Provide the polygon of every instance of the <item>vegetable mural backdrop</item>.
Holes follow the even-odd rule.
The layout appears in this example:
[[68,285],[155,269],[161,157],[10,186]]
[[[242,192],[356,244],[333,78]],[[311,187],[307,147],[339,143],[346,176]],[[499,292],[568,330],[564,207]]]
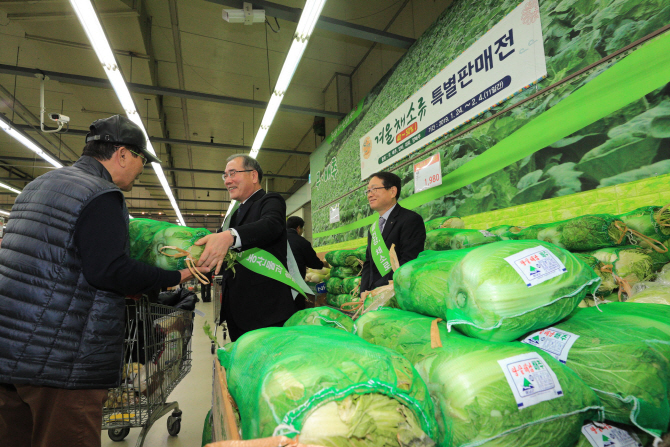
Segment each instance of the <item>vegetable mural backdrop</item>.
[[[670,84],[642,97],[600,120],[484,178],[414,209],[426,220],[444,216],[465,216],[642,179],[670,172]],[[476,3],[457,1],[443,13],[396,65],[368,94],[350,124],[330,142],[325,159],[327,165],[336,159],[337,174],[329,168],[329,180],[312,186],[313,220],[316,247],[365,237],[367,226],[323,237],[317,234],[363,219],[371,214],[360,180],[359,139],[508,13],[518,5],[518,1],[484,0]],[[605,0],[598,2],[571,0],[556,1],[540,0],[540,4],[548,77],[539,84],[539,88],[550,86],[670,23],[670,5],[660,0]],[[447,175],[484,152],[606,71],[607,64],[598,66],[437,148],[442,158],[442,175]],[[537,93],[530,88],[456,131],[466,130],[494,114]],[[393,170],[403,181],[401,200],[414,194],[412,162]],[[340,223],[329,224],[327,204],[340,202]],[[430,154],[430,149],[453,135],[452,133],[417,153]]]

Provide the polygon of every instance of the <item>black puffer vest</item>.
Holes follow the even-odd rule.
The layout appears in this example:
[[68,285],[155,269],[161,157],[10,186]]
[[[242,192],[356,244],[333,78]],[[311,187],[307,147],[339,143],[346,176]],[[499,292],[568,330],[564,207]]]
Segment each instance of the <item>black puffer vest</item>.
[[72,389],[99,389],[117,386],[120,378],[124,329],[124,296],[95,289],[89,285],[83,275],[80,256],[74,244],[75,225],[84,207],[93,199],[107,193],[122,194],[105,168],[93,158],[84,155],[74,165],[49,172],[29,183],[15,201],[0,250],[0,383],[27,384]]

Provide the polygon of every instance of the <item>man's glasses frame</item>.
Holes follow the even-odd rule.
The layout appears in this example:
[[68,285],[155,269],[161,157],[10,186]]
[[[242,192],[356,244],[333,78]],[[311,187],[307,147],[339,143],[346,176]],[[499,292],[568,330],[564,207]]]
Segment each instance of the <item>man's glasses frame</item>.
[[365,190],[364,192],[366,196],[370,194],[370,193],[374,193],[376,194],[378,190],[385,189],[387,190],[391,188],[392,187],[388,187],[382,186],[384,187],[376,187]]
[[225,171],[222,175],[222,179],[225,181],[229,176],[231,179],[235,178],[236,174],[242,172],[249,172],[256,171],[253,169],[248,169],[246,170],[230,170],[227,174]]

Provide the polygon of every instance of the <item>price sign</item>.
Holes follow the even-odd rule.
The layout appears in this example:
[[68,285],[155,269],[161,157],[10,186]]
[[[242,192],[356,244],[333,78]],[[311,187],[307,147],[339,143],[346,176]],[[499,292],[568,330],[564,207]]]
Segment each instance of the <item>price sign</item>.
[[442,184],[442,174],[441,169],[440,154],[438,153],[414,165],[414,176],[415,194],[422,191]]
[[330,207],[330,211],[329,216],[330,223],[335,223],[340,222],[340,216],[339,203],[336,204]]

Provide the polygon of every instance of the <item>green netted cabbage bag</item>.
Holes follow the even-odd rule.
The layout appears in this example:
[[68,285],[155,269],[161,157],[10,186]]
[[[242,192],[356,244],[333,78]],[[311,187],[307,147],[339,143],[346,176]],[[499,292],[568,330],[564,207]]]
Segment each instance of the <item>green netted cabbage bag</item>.
[[[573,447],[593,447],[593,441],[597,445],[601,445],[599,441],[612,447],[619,445],[631,447],[636,447],[651,446],[653,438],[648,434],[643,431],[629,425],[618,424],[614,423],[587,422],[582,429],[582,433],[577,444]],[[585,432],[589,433],[588,438]]]
[[355,266],[336,266],[332,268],[330,272],[331,278],[339,278],[343,279],[349,277],[355,276],[359,274],[362,268],[358,265]]
[[498,236],[503,240],[515,240],[518,234],[523,228],[523,227],[507,225],[500,225],[488,229],[487,231]]
[[[394,286],[398,305],[402,309],[445,319],[448,323],[467,335],[485,340],[512,341],[533,330],[543,328],[569,315],[584,297],[598,288],[600,279],[590,267],[570,253],[551,244],[536,241],[502,241],[469,249],[428,253],[401,266],[394,274]],[[530,260],[529,256],[539,259],[525,266],[525,278],[511,265]],[[542,274],[539,280],[527,279]],[[521,257],[514,262],[510,263],[512,259]],[[528,270],[535,267],[535,272]]]
[[[355,336],[333,328],[313,326],[299,326],[287,328],[265,328],[246,333],[229,348],[218,349],[218,356],[227,373],[229,390],[240,410],[242,439],[250,439],[281,435],[292,437],[300,433],[300,443],[335,446],[364,445],[398,445],[398,438],[412,437],[408,445],[429,446],[436,433],[432,403],[425,385],[408,360],[391,350],[370,344]],[[398,420],[400,412],[403,420],[391,427],[383,424],[384,419]],[[380,403],[380,395],[394,400],[381,402],[383,408],[378,411],[374,407]]]
[[[667,430],[670,423],[670,404],[668,398],[670,379],[670,337],[664,332],[629,314],[631,304],[613,303],[595,308],[578,308],[568,319],[545,330],[528,335],[522,341],[563,359],[566,365],[597,393],[605,409],[605,416],[607,420],[636,426],[658,438]],[[652,314],[659,305],[637,304],[641,307],[652,306],[647,313]],[[668,318],[670,312],[658,313],[655,319]]]
[[[670,208],[655,206],[648,206],[639,208],[630,212],[618,215],[617,218],[624,222],[626,226],[646,236],[657,240],[663,242],[670,239]],[[645,240],[643,240],[637,240],[641,245],[649,247]]]
[[645,250],[635,247],[613,247],[609,248],[603,248],[589,253],[603,263],[608,264],[613,266],[613,273],[622,278],[631,286],[639,282],[644,281],[652,276],[653,272],[653,260]]
[[332,266],[334,267],[359,266],[358,260],[360,259],[358,250],[333,250],[335,251],[328,252],[325,256],[326,261]]
[[335,277],[330,277],[326,282],[326,287],[327,293],[335,295],[342,294],[344,293],[344,283],[342,279]]
[[326,307],[317,307],[315,308],[305,309],[297,312],[284,323],[284,327],[301,326],[325,326],[343,330],[346,332],[353,332],[353,320],[347,315],[337,310]]
[[618,246],[626,242],[626,227],[616,216],[605,214],[587,215],[559,222],[531,226],[522,230],[516,235],[516,239],[522,240],[527,239],[534,239],[548,242],[571,251],[582,251],[595,250],[600,248]]
[[[192,245],[198,240],[212,233],[204,228],[191,228],[177,225],[167,222],[155,221],[150,219],[134,218],[129,220],[130,257],[141,262],[168,270],[179,270],[187,268],[185,257],[175,258],[159,253],[164,246],[175,246],[189,252],[196,262],[206,247]],[[168,249],[164,251],[169,254],[179,254],[178,250]]]
[[613,267],[605,267],[611,264],[606,264],[591,255],[584,253],[572,253],[578,258],[585,262],[588,266],[592,268],[596,274],[601,278],[601,282],[596,292],[599,295],[608,295],[618,288],[618,286],[613,276],[612,271]]
[[344,293],[348,294],[352,294],[352,292],[357,291],[351,296],[360,296],[360,287],[361,277],[359,276],[344,278],[343,283],[343,287]]
[[366,261],[366,259],[367,245],[360,247],[359,248],[355,250],[356,256],[362,261]]
[[441,228],[448,228],[461,229],[465,228],[465,224],[463,220],[458,217],[454,216],[444,216],[427,221],[425,224],[426,231],[430,231]]
[[426,236],[425,249],[438,251],[447,250],[455,250],[487,244],[501,240],[501,238],[484,230],[457,229],[449,228],[443,228],[426,232]]
[[[448,332],[444,322],[436,323],[441,347],[432,348],[431,327],[436,319],[401,310],[385,309],[366,314],[355,322],[356,334],[369,342],[394,349],[413,362],[427,385],[435,406],[438,428],[438,446],[473,446],[486,445],[538,447],[547,445],[547,435],[551,433],[551,445],[572,447],[578,438],[584,421],[601,417],[601,407],[597,396],[570,370],[543,352],[539,352],[540,360],[554,372],[563,394],[520,409],[499,361],[524,354],[531,354],[534,348],[518,343],[487,342],[470,338],[454,332]],[[534,394],[531,387],[527,394]]]
[[335,294],[327,293],[326,298],[326,304],[330,306],[334,307],[341,310],[342,305],[349,302],[351,302],[355,299],[351,295],[347,294]]

